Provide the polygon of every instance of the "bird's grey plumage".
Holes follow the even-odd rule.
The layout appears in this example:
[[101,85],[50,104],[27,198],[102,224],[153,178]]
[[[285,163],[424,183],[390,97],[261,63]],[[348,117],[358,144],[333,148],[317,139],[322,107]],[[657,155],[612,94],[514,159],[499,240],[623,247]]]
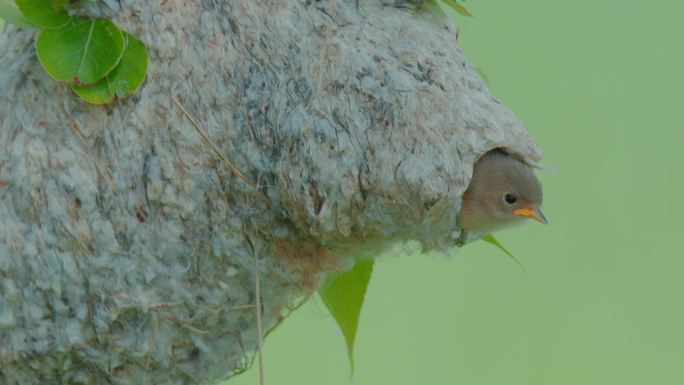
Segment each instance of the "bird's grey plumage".
[[[541,184],[535,175],[531,167],[500,149],[495,149],[485,154],[475,163],[472,178],[468,188],[463,197],[461,211],[459,215],[459,226],[465,230],[465,237],[470,238],[488,234],[500,229],[522,223],[526,217],[513,213],[517,210],[524,209],[538,210],[542,204],[543,193]],[[506,194],[513,195],[515,202],[506,202]]]

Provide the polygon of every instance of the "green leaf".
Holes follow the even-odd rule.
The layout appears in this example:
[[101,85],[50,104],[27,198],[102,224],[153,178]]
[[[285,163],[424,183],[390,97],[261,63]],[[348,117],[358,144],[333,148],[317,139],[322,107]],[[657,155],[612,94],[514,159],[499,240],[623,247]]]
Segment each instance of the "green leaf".
[[345,337],[352,376],[354,372],[354,363],[353,352],[355,339],[359,318],[367,287],[371,277],[374,261],[371,259],[362,259],[357,261],[354,267],[349,271],[341,273],[334,273],[330,274],[318,292],[323,301],[342,331]]
[[25,17],[16,5],[13,0],[0,0],[0,19],[24,28],[30,28],[34,27]]
[[129,33],[124,31],[124,36],[127,43],[120,61],[118,65],[108,74],[102,79],[93,85],[87,86],[70,85],[71,89],[84,100],[93,104],[103,104],[111,102],[116,97],[122,99],[138,91],[144,80],[147,71],[148,59],[148,54],[145,45],[139,40]]
[[489,243],[493,245],[502,251],[506,254],[523,269],[524,272],[527,273],[527,270],[521,262],[509,251],[502,245],[500,243],[492,234],[484,236],[481,239],[484,241]]
[[104,19],[73,19],[62,28],[42,30],[36,41],[36,52],[41,63],[48,74],[58,80],[72,84],[85,85],[92,84],[105,77],[118,63],[123,53],[125,42],[122,31],[111,21]]
[[27,19],[35,25],[41,28],[58,28],[65,25],[69,22],[70,18],[65,7],[69,0],[16,0],[16,4]]
[[473,16],[465,7],[457,2],[457,0],[442,0],[443,2],[452,8],[460,14],[464,16]]

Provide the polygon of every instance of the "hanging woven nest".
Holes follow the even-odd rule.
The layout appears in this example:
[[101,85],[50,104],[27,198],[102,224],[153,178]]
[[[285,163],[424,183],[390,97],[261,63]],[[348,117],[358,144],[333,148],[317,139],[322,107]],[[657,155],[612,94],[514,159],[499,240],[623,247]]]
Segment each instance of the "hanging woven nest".
[[[533,165],[542,155],[515,116],[491,96],[486,85],[458,48],[454,24],[432,3],[411,2],[355,1],[188,1],[106,0],[87,12],[100,12],[144,41],[150,52],[149,76],[138,95],[107,107],[87,105],[43,72],[32,48],[34,32],[10,27],[0,36],[0,316],[0,384],[212,384],[248,367],[255,347],[255,278],[258,259],[264,330],[273,329],[291,309],[314,292],[327,272],[348,269],[357,255],[377,255],[393,244],[417,239],[426,250],[454,248],[460,232],[456,219],[476,158],[499,146]],[[189,115],[197,121],[200,131],[190,123]]]

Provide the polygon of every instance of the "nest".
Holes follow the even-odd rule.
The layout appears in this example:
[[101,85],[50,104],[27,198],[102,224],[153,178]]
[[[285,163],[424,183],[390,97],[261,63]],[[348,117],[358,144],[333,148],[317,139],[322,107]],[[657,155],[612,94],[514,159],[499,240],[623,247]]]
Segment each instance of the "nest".
[[[212,384],[247,368],[256,344],[255,279],[258,260],[264,329],[272,329],[298,304],[313,293],[327,272],[349,268],[357,255],[377,255],[392,244],[417,239],[425,249],[451,249],[461,233],[455,220],[476,159],[490,149],[502,147],[533,165],[542,155],[515,116],[491,96],[485,84],[457,46],[455,27],[435,4],[418,2],[344,1],[165,1],[125,0],[100,2],[95,9],[144,40],[151,54],[148,78],[139,95],[108,107],[87,106],[42,71],[32,49],[33,32],[9,27],[0,38],[0,221],[0,384]],[[205,141],[174,101],[176,97],[210,139]]]

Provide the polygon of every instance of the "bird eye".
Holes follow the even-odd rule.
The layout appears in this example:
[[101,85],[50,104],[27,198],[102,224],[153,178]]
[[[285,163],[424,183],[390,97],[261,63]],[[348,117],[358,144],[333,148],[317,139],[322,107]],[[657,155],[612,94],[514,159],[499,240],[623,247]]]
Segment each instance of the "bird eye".
[[504,195],[504,199],[506,203],[511,204],[513,204],[517,202],[517,197],[514,195],[510,193],[505,193]]

